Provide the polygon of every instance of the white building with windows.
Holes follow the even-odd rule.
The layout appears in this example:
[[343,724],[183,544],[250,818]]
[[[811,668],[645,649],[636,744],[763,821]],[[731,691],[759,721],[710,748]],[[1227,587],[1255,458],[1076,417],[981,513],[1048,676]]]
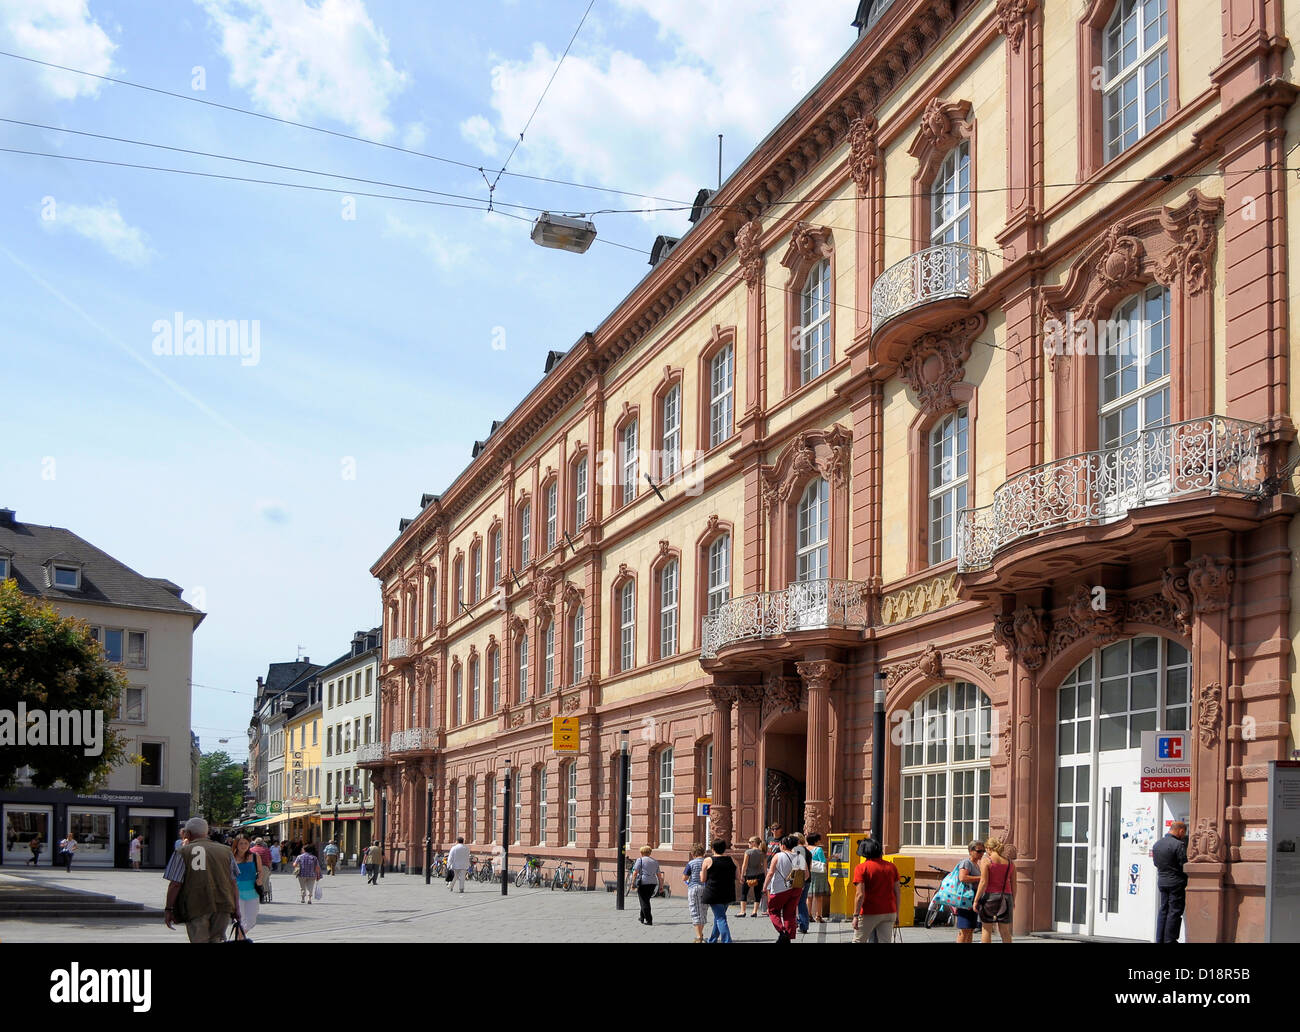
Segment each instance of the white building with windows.
[[190,817],[192,800],[191,675],[193,633],[205,615],[181,598],[182,588],[168,580],[143,576],[67,529],[18,522],[12,509],[0,509],[0,579],[14,579],[23,593],[53,605],[63,615],[85,621],[111,661],[123,667],[130,683],[111,726],[127,736],[129,751],[142,757],[142,763],[119,766],[102,787],[85,796],[59,789],[43,790],[24,784],[0,793],[4,828],[3,865],[25,865],[31,855],[28,844],[36,833],[46,845],[39,857],[42,865],[51,863],[58,841],[71,832],[78,842],[77,865],[126,867],[129,838],[136,832],[145,835],[144,866],[165,865],[179,824]]
[[378,821],[368,771],[358,766],[364,756],[385,755],[389,743],[379,742],[378,712],[379,694],[380,631],[377,627],[367,632],[359,631],[353,636],[349,651],[315,674],[321,685],[323,740],[321,746],[322,783],[320,797],[323,841],[337,840],[346,864],[371,842]]

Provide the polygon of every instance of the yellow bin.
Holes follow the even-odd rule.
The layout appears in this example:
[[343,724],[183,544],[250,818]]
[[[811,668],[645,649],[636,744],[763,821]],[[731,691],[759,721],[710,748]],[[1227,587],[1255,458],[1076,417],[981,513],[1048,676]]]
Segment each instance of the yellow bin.
[[892,862],[898,870],[900,883],[900,901],[897,925],[901,927],[910,927],[914,925],[915,917],[915,857],[895,854],[886,856],[882,859]]
[[869,837],[865,832],[853,833],[837,833],[828,835],[826,848],[828,861],[827,870],[831,889],[830,914],[833,920],[846,920],[851,919],[855,890],[852,880],[853,871],[861,861],[858,852],[859,844]]

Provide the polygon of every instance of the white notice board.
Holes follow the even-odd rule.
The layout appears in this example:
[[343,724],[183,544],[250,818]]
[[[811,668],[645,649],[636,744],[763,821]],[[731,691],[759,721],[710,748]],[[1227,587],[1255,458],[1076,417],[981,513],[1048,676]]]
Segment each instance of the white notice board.
[[1300,942],[1300,845],[1300,761],[1275,761],[1270,765],[1266,884],[1267,928],[1266,937],[1269,942]]

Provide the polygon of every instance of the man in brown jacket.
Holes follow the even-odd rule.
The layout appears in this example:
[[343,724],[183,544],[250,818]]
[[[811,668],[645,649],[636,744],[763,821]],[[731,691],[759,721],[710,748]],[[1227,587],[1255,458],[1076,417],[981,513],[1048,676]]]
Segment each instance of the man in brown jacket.
[[208,839],[209,826],[203,818],[192,817],[183,827],[189,838],[172,856],[165,873],[168,883],[164,921],[168,928],[173,928],[176,921],[184,922],[190,942],[223,942],[232,918],[239,919],[238,869],[229,846]]

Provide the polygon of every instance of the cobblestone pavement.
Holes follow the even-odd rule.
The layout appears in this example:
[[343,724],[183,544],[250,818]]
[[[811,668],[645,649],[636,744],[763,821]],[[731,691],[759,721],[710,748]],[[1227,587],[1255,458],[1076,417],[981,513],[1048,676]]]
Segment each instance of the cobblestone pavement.
[[[262,906],[252,938],[260,942],[338,941],[347,942],[690,942],[694,935],[683,894],[653,901],[654,927],[639,925],[637,898],[629,896],[624,912],[615,911],[615,895],[604,891],[568,893],[510,886],[509,896],[502,898],[499,884],[468,883],[464,894],[452,893],[437,880],[426,887],[423,877],[389,873],[375,886],[368,885],[354,868],[323,880],[324,900],[307,905],[300,903],[297,882],[289,872],[272,875],[274,902]],[[82,922],[0,919],[0,942],[185,942],[183,930],[169,931],[161,922],[165,885],[160,871],[74,869],[70,874],[50,869],[23,872],[7,869],[0,878],[110,894],[159,909],[156,919],[88,919]],[[729,921],[734,942],[772,943],[777,933],[767,917],[741,919],[733,906]],[[849,943],[853,933],[847,921],[814,925],[800,943]],[[952,941],[952,929],[909,928],[901,930],[902,942]]]

